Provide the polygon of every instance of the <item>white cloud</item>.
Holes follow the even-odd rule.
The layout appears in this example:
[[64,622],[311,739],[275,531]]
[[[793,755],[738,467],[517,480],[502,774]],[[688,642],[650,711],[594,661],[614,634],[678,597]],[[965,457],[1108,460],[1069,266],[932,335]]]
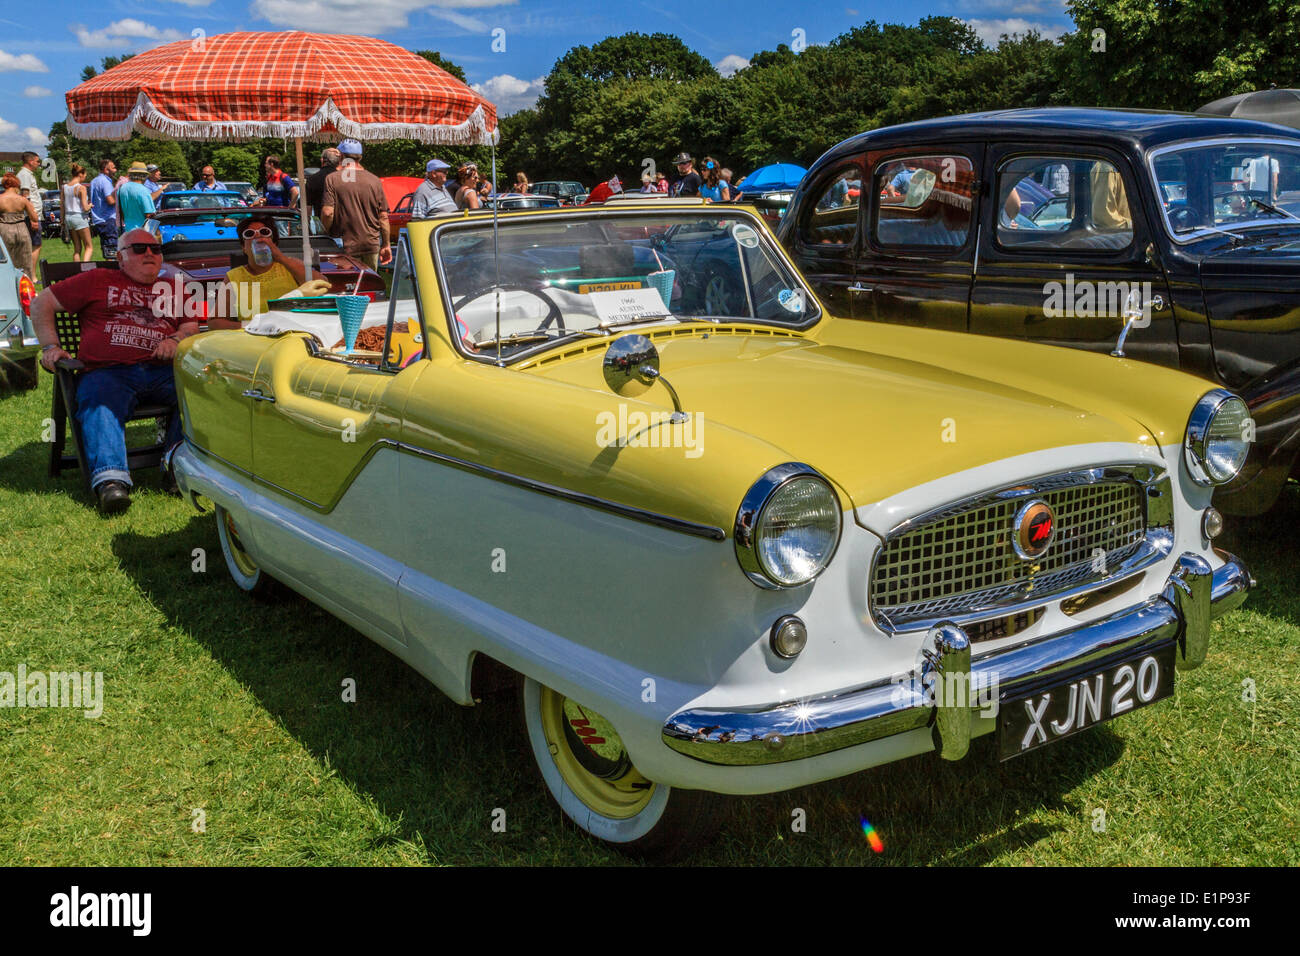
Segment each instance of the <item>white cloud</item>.
[[1024,17],[1034,16],[1064,18],[1068,17],[1066,0],[959,0],[957,7],[982,17],[995,17],[1000,14],[1005,17],[1019,16]]
[[27,53],[15,55],[0,49],[0,72],[20,71],[39,72],[49,72],[49,67],[33,54]]
[[190,7],[205,7],[210,5],[214,0],[165,0],[168,2],[178,3]]
[[407,28],[409,14],[422,10],[430,15],[450,22],[468,32],[487,34],[492,27],[487,23],[462,11],[481,10],[516,4],[518,0],[394,0],[254,0],[249,8],[254,17],[276,24],[301,29],[306,23],[315,31],[369,35],[379,35]]
[[731,54],[714,64],[718,72],[724,77],[729,77],[746,68],[750,65],[750,60],[735,54]]
[[34,150],[46,145],[46,134],[36,127],[28,127],[20,129],[16,123],[0,118],[0,151],[8,151],[17,152],[27,150]]
[[23,92],[24,97],[31,98],[39,98],[54,95],[51,89],[36,85],[30,85],[25,88]]
[[6,138],[10,136],[18,130],[18,124],[5,120],[0,116],[0,137]]
[[43,146],[47,144],[47,136],[43,131],[35,127],[27,127],[23,129],[23,133],[31,146]]
[[92,31],[82,24],[70,24],[69,29],[76,35],[82,47],[103,48],[121,48],[125,46],[137,46],[145,48],[183,39],[190,39],[190,35],[171,28],[161,30],[142,21],[132,18],[125,18],[111,23],[106,27]]
[[508,74],[503,74],[492,77],[483,83],[470,85],[472,89],[493,103],[497,108],[498,116],[504,116],[533,106],[544,89],[545,77],[539,77],[530,82]]
[[1036,31],[1047,39],[1055,39],[1067,31],[1065,25],[1053,25],[1014,17],[1003,19],[970,19],[963,21],[971,27],[985,44],[991,47],[996,47],[1002,35],[1022,35],[1030,31]]

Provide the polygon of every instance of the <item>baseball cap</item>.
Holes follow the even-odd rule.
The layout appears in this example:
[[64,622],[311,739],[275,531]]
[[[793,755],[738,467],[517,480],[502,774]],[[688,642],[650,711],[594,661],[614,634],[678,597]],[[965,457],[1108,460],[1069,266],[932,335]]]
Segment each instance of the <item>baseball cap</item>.
[[160,168],[157,164],[147,164],[147,172],[152,173]]
[[426,172],[431,172],[439,170],[446,170],[451,168],[450,165],[439,159],[435,158],[428,161],[426,165]]
[[363,151],[362,145],[359,141],[349,138],[340,142],[337,147],[340,153],[346,156],[361,156]]

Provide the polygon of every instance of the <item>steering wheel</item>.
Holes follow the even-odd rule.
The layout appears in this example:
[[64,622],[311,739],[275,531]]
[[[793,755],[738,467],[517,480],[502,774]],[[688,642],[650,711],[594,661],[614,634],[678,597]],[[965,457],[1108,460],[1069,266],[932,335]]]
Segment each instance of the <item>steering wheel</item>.
[[457,301],[453,301],[453,312],[458,313],[469,302],[498,290],[505,292],[517,291],[532,295],[542,300],[548,308],[547,315],[537,331],[546,330],[554,320],[557,324],[557,330],[562,332],[567,331],[564,321],[563,313],[553,299],[539,288],[517,283],[494,283],[474,290]]
[[1177,230],[1194,229],[1199,225],[1199,218],[1196,212],[1188,206],[1184,205],[1168,209],[1167,213],[1170,224]]

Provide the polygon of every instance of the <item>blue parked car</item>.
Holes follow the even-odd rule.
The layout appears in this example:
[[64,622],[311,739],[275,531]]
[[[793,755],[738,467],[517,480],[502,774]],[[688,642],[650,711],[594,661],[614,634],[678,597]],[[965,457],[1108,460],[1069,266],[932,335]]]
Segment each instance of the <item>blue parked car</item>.
[[[236,239],[235,230],[222,210],[230,208],[247,208],[247,203],[239,192],[233,190],[219,191],[175,190],[163,194],[158,200],[158,211],[156,215],[161,241]],[[170,222],[168,213],[181,211],[192,212],[211,209],[211,216],[185,216],[183,222]]]

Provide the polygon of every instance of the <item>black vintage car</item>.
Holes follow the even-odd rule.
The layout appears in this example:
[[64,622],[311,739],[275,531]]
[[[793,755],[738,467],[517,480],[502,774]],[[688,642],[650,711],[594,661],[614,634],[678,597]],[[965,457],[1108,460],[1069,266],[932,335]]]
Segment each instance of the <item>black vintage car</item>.
[[1190,114],[1049,107],[966,115],[883,128],[853,137],[823,154],[803,180],[781,224],[779,236],[833,312],[858,318],[1025,339],[1096,351],[1120,351],[1127,357],[1174,367],[1215,380],[1248,400],[1256,442],[1242,476],[1215,495],[1221,510],[1254,515],[1269,509],[1295,468],[1300,447],[1300,132],[1271,124]]

